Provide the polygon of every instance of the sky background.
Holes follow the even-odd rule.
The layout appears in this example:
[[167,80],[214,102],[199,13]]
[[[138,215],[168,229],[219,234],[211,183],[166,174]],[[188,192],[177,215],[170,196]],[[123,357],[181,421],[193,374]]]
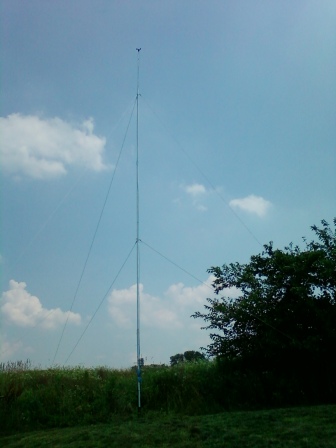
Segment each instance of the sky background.
[[136,251],[136,120],[134,108],[137,88],[137,48],[140,48],[139,144],[141,296],[141,353],[147,363],[168,363],[170,356],[207,345],[208,333],[200,328],[203,323],[190,318],[213,294],[207,268],[233,262],[248,262],[251,255],[262,252],[262,245],[271,241],[280,249],[289,243],[302,244],[302,237],[312,238],[310,227],[324,219],[331,223],[336,214],[336,2],[332,0],[251,0],[171,0],[167,1],[89,0],[28,1],[1,0],[1,111],[0,126],[1,186],[1,362],[30,359],[35,366],[68,365],[127,367],[136,364]]

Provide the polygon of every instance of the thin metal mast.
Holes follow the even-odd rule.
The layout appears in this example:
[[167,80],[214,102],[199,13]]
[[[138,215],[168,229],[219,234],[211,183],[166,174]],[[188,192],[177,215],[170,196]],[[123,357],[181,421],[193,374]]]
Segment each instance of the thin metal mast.
[[138,412],[141,408],[141,375],[140,340],[140,262],[139,239],[140,234],[139,227],[140,216],[139,197],[139,76],[140,56],[140,52],[141,48],[137,48],[138,55],[137,68],[137,87],[136,104],[137,108],[136,131],[136,204],[137,202],[136,211],[136,220],[137,224],[136,229],[136,245],[137,267],[137,376],[138,398]]

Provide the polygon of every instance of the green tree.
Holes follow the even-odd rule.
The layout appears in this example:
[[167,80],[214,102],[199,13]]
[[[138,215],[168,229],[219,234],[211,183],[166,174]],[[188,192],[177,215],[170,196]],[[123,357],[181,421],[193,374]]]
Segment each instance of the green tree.
[[184,357],[185,361],[190,362],[196,362],[205,360],[205,356],[201,352],[191,350],[193,351],[185,351],[184,353]]
[[170,357],[170,365],[172,366],[185,362],[196,362],[207,359],[203,356],[205,355],[198,351],[185,351],[184,354],[177,354],[173,356]]
[[[283,371],[290,372],[323,370],[326,376],[336,373],[336,366],[334,353],[336,345],[336,233],[324,219],[321,228],[311,226],[318,240],[309,242],[304,238],[304,250],[291,244],[283,250],[274,249],[272,242],[265,246],[262,253],[251,257],[250,262],[246,264],[234,263],[208,269],[215,277],[213,284],[217,297],[207,299],[204,312],[197,311],[192,317],[203,319],[206,323],[204,329],[211,330],[210,336],[211,342],[206,349],[208,355],[228,360],[239,360],[244,366],[262,371]],[[230,298],[230,288],[238,288],[239,298]],[[219,298],[221,292],[227,294]]]
[[184,358],[183,354],[177,354],[170,357],[170,365],[173,366],[174,366],[183,362],[184,362]]

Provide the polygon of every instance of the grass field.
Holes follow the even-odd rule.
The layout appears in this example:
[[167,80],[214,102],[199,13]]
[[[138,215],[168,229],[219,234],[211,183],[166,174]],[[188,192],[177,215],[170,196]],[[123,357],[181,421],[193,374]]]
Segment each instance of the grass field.
[[336,447],[336,405],[305,407],[261,411],[231,412],[202,416],[187,416],[167,413],[149,412],[139,416],[133,416],[126,418],[117,417],[107,424],[92,425],[69,428],[37,431],[2,437],[0,439],[1,448],[35,448],[44,447],[63,448],[68,447],[77,448],[110,447],[126,448],[173,447],[188,448],[209,447],[241,448],[245,447],[254,448],[272,447],[319,448]]

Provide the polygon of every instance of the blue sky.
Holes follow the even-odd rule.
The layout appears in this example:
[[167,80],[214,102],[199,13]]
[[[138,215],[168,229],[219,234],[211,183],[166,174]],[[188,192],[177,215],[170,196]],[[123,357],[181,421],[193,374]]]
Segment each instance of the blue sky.
[[[169,356],[206,345],[209,337],[189,315],[202,308],[207,297],[212,296],[207,268],[232,262],[245,262],[271,240],[280,249],[291,241],[300,244],[303,236],[311,237],[310,226],[324,219],[331,222],[335,214],[336,182],[336,4],[333,0],[317,1],[196,1],[60,0],[56,2],[1,0],[1,117],[0,121],[1,179],[1,361],[30,358],[35,366],[68,365],[127,367],[136,363],[136,310],[135,301],[136,259],[134,247],[136,236],[136,120],[132,111],[136,95],[137,73],[137,47],[141,47],[140,64],[139,137],[141,293],[141,352],[147,363],[169,363]],[[111,180],[112,185],[88,261],[87,257]]]

